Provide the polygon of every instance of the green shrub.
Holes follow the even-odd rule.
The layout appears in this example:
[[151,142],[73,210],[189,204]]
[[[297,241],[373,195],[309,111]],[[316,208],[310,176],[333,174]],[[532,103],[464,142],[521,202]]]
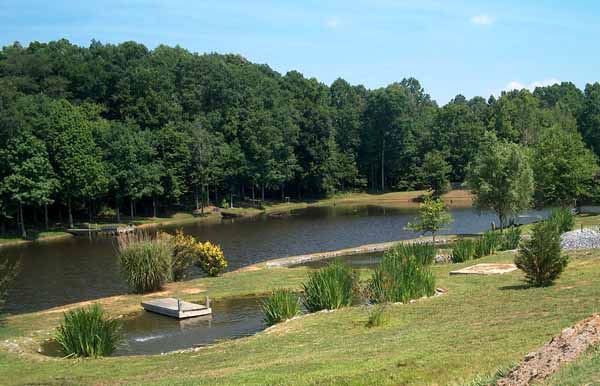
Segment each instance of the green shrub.
[[196,248],[196,241],[193,236],[185,235],[181,229],[176,231],[175,236],[168,236],[165,233],[163,237],[168,239],[171,246],[173,255],[172,260],[172,273],[174,281],[179,281],[185,278],[186,274],[188,273],[194,262],[198,260],[198,254]]
[[384,324],[386,320],[385,310],[386,304],[384,303],[380,303],[370,307],[369,310],[366,326],[370,328],[372,327],[376,327],[380,326]]
[[144,234],[131,234],[121,236],[118,241],[119,259],[122,275],[133,292],[140,293],[150,292],[161,289],[164,284],[172,278],[172,248],[169,242],[163,238],[152,238]]
[[397,250],[392,250],[385,253],[381,262],[375,270],[369,283],[369,296],[371,301],[376,302],[407,302],[412,299],[433,295],[435,291],[435,280],[429,266],[423,265],[412,255],[406,255],[402,254]]
[[394,248],[399,254],[404,255],[413,255],[421,265],[431,265],[435,261],[436,251],[436,246],[432,243],[412,243],[408,244],[397,244]]
[[476,241],[475,248],[475,253],[474,258],[479,258],[490,255],[494,254],[498,249],[500,245],[501,241],[501,233],[492,231],[487,231]]
[[459,240],[454,243],[452,250],[451,259],[453,263],[458,263],[468,261],[473,259],[475,252],[476,242],[472,240],[468,239]]
[[521,237],[521,229],[515,226],[505,229],[501,235],[502,239],[500,247],[501,250],[510,250],[517,249],[519,245]]
[[548,221],[554,222],[557,227],[560,234],[570,231],[574,228],[575,224],[575,217],[573,213],[570,208],[557,208],[551,211]]
[[568,264],[568,256],[562,254],[560,244],[560,235],[557,224],[552,221],[544,221],[534,225],[531,238],[523,242],[519,252],[515,259],[515,263],[517,267],[525,272],[525,277],[526,281],[535,286],[542,286],[551,285],[557,279]]
[[304,300],[304,304],[309,312],[313,312],[325,309],[335,309],[351,305],[355,280],[355,276],[351,268],[344,264],[336,261],[321,269],[310,273],[308,280],[303,286],[305,295]]
[[270,326],[294,317],[300,313],[300,309],[298,296],[290,290],[284,289],[274,291],[268,298],[262,301],[262,308],[264,315],[264,320],[266,324]]
[[97,303],[88,308],[82,308],[69,311],[64,314],[64,321],[58,328],[55,337],[66,357],[94,357],[107,356],[112,354],[122,339],[121,330],[121,322],[116,319],[111,319],[106,316],[102,308]]

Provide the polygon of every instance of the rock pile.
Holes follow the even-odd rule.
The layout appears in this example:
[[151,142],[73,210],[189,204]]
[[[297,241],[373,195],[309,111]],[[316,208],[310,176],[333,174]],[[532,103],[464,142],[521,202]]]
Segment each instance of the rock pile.
[[578,230],[567,232],[561,235],[561,248],[566,249],[593,249],[600,248],[600,232],[594,230],[588,229]]

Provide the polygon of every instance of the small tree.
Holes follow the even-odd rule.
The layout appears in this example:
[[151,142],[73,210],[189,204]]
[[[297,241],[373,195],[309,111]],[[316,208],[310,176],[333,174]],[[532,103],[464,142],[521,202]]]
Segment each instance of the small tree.
[[534,188],[533,174],[527,150],[518,144],[498,140],[494,135],[488,135],[478,155],[470,166],[466,184],[475,196],[474,204],[477,209],[482,210],[490,209],[496,212],[502,229],[509,218],[531,207]]
[[433,198],[430,196],[426,196],[425,200],[420,206],[418,217],[418,222],[414,223],[409,223],[406,228],[407,229],[415,232],[419,232],[423,234],[427,233],[431,233],[434,244],[435,242],[435,234],[446,227],[452,220],[452,216],[447,211],[444,202],[438,198]]
[[562,254],[560,244],[560,234],[556,223],[549,221],[544,221],[534,225],[531,239],[525,241],[515,259],[515,263],[517,267],[525,272],[526,281],[535,286],[544,286],[551,285],[560,275],[567,265],[569,260],[568,256]]

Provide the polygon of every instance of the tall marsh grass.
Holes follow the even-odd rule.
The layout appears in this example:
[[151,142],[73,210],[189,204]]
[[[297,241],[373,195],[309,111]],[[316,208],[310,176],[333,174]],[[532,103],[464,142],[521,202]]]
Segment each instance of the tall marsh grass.
[[394,248],[398,253],[405,256],[410,255],[414,256],[420,264],[425,265],[430,265],[434,263],[436,254],[436,246],[432,243],[412,243],[408,244],[397,244]]
[[374,302],[407,302],[412,299],[416,299],[425,296],[432,296],[435,292],[435,279],[430,270],[429,265],[424,265],[413,255],[402,254],[399,249],[394,249],[385,253],[381,262],[375,270],[369,283],[369,291],[370,300]]
[[493,254],[497,251],[500,246],[502,239],[502,235],[498,232],[490,231],[486,231],[476,242],[475,247],[475,251],[474,258],[479,258]]
[[325,267],[310,273],[307,282],[303,283],[304,295],[304,305],[309,312],[314,312],[325,309],[335,309],[351,305],[352,301],[355,281],[355,275],[350,267],[340,262],[336,261]]
[[476,241],[468,239],[463,239],[455,242],[452,247],[451,257],[452,263],[459,263],[471,260],[474,258],[476,247]]
[[500,248],[502,250],[509,250],[518,249],[521,238],[521,228],[514,226],[503,230],[502,237]]
[[136,293],[144,293],[159,290],[167,282],[172,279],[172,267],[173,251],[170,242],[162,237],[153,238],[146,234],[137,233],[120,236],[118,240],[119,261],[121,269],[122,275],[132,291]]
[[82,308],[69,311],[65,313],[63,322],[58,328],[55,337],[66,357],[98,357],[111,355],[115,350],[122,339],[121,330],[121,321],[108,318],[100,305],[95,304],[87,308]]
[[270,326],[292,318],[300,313],[300,308],[298,296],[290,290],[286,289],[274,290],[273,293],[262,302],[262,308],[264,315],[264,320],[266,324]]
[[573,213],[570,208],[555,208],[551,213],[548,219],[549,221],[554,223],[557,227],[560,234],[573,230],[575,223],[575,218]]

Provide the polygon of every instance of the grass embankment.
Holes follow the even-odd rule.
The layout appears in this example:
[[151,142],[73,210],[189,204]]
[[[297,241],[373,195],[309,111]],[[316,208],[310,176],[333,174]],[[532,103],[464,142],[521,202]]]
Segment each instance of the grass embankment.
[[596,385],[600,385],[600,345],[593,348],[581,358],[575,362],[566,366],[545,382],[544,385],[549,386],[562,386],[583,385],[587,385],[591,386]]
[[[34,352],[38,344],[59,322],[62,313],[57,309],[38,313],[7,317],[1,338],[25,348],[26,353],[16,354],[7,351],[11,344],[0,344],[0,379],[9,384],[104,384],[201,385],[366,385],[459,384],[481,374],[487,374],[521,360],[525,354],[540,346],[564,328],[600,310],[600,287],[596,284],[600,266],[600,251],[570,252],[574,259],[554,286],[543,288],[526,288],[519,271],[499,276],[448,276],[449,271],[472,263],[433,266],[438,286],[448,289],[448,294],[407,305],[393,305],[387,308],[387,322],[381,327],[365,328],[368,315],[366,307],[350,307],[330,313],[320,313],[281,324],[256,336],[220,343],[194,352],[157,356],[110,358],[99,360],[68,360],[46,359]],[[167,294],[198,301],[205,290],[214,298],[264,293],[282,287],[299,289],[308,272],[307,268],[262,269],[258,267],[229,273],[217,278],[200,279],[169,285]],[[105,307],[113,315],[139,309],[140,296],[128,295],[103,300]],[[479,262],[510,262],[514,256],[510,251],[476,261]],[[370,273],[364,269],[361,276],[364,280]]]

